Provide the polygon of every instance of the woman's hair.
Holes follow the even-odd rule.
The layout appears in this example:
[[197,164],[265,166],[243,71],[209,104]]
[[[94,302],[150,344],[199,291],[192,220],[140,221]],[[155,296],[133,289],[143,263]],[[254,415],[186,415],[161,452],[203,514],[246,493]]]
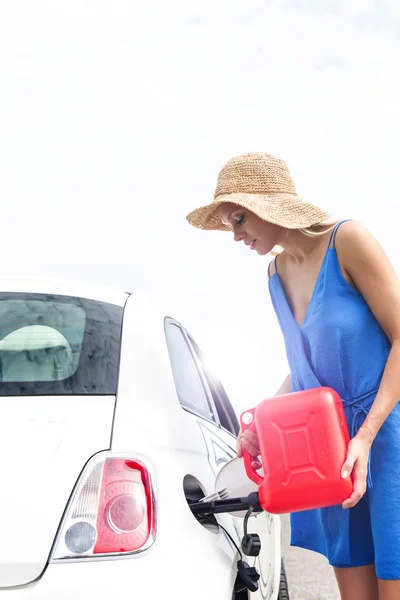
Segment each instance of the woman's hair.
[[[306,236],[313,237],[317,237],[325,234],[330,231],[334,229],[339,220],[333,217],[329,217],[329,218],[316,224],[310,226],[306,228],[299,228],[298,231]],[[283,251],[283,247],[276,245],[270,253],[271,256],[275,256],[279,254]]]
[[301,228],[297,230],[305,235],[313,237],[319,236],[324,234],[333,229],[338,222],[338,218],[331,217],[316,224],[310,226],[306,228]]

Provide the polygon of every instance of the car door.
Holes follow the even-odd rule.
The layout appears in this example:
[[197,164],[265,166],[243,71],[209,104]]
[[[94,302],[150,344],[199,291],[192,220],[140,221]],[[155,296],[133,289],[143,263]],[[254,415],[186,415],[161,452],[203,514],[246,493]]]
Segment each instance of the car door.
[[[207,494],[214,493],[216,476],[224,464],[235,456],[235,437],[221,430],[218,414],[203,371],[195,354],[193,346],[187,333],[175,319],[167,318],[165,322],[165,333],[170,362],[175,385],[177,398],[183,410],[182,418],[179,418],[179,436],[180,460],[183,461],[185,495],[188,502],[197,501]],[[221,515],[217,518],[221,526],[220,535],[209,538],[215,550],[220,556],[223,563],[227,565],[227,556],[231,562],[235,560],[237,550],[227,536],[223,534],[223,527],[228,528],[230,534],[236,538],[236,544],[240,543],[232,518],[228,515]],[[206,520],[202,520],[202,525],[207,526]],[[234,569],[229,571],[234,577]]]
[[221,382],[211,371],[208,367],[203,354],[201,350],[190,334],[186,332],[187,337],[202,377],[204,387],[209,398],[214,416],[213,423],[209,426],[204,425],[203,432],[208,454],[210,465],[216,476],[225,464],[230,460],[236,456],[236,439],[239,432],[239,423],[234,410],[231,404],[224,388]]
[[[202,383],[207,401],[207,405],[203,405],[189,408],[199,417],[198,422],[205,444],[209,464],[216,478],[221,469],[228,461],[236,456],[236,440],[239,429],[239,422],[222,383],[210,369],[200,348],[191,335],[178,323],[171,320],[171,326],[178,327],[190,350]],[[262,548],[259,558],[244,557],[248,563],[256,566],[260,573],[260,590],[252,595],[253,600],[275,598],[274,583],[276,579],[274,571],[277,562],[275,553],[280,552],[280,544],[276,536],[280,534],[275,529],[275,519],[267,513],[262,513],[256,517],[252,517],[249,521],[249,532],[256,532],[260,535],[262,542]],[[235,528],[240,540],[243,534],[243,518],[233,518]]]
[[216,478],[223,465],[236,456],[236,437],[239,430],[238,420],[220,381],[213,376],[206,366],[201,350],[190,335],[181,324],[171,318],[166,320],[166,335],[170,358],[179,400],[183,408],[197,417],[198,422],[205,445],[210,467]]
[[[192,346],[207,388],[217,414],[216,423],[212,427],[213,431],[208,442],[208,449],[209,459],[217,473],[228,460],[236,455],[236,440],[239,429],[239,422],[221,381],[214,375],[207,365],[206,360],[201,350],[192,337],[187,333],[188,338]],[[277,575],[276,571],[280,565],[280,555],[281,551],[279,517],[264,512],[249,519],[249,532],[258,533],[262,542],[260,555],[256,558],[246,557],[246,561],[257,568],[260,574],[259,591],[251,595],[252,598],[269,599],[275,598],[277,593],[276,585]],[[235,526],[241,538],[243,534],[243,518],[235,518]]]

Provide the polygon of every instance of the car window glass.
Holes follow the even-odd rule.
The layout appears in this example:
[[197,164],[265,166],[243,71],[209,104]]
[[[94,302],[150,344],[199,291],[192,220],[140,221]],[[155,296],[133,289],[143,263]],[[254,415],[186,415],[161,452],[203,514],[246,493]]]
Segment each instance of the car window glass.
[[218,419],[222,427],[231,433],[235,436],[238,434],[239,428],[239,424],[234,410],[230,402],[226,392],[221,382],[209,368],[206,363],[203,355],[199,347],[190,335],[189,337],[190,341],[192,345],[202,371],[206,380],[218,415]]
[[71,395],[93,395],[116,394],[117,383],[123,308],[103,302],[69,296],[1,292],[0,297],[0,396]]
[[179,400],[182,406],[210,420],[215,420],[197,367],[189,346],[180,328],[171,322],[167,322],[165,330],[170,361],[176,388]]

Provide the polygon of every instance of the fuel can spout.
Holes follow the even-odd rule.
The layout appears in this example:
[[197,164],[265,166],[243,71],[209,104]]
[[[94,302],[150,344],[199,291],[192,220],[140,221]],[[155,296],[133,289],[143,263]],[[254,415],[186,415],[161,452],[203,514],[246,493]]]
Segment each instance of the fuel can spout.
[[207,502],[198,502],[190,504],[190,508],[194,515],[217,514],[246,511],[251,508],[253,513],[259,513],[263,510],[259,503],[258,492],[254,492],[245,497],[218,499]]

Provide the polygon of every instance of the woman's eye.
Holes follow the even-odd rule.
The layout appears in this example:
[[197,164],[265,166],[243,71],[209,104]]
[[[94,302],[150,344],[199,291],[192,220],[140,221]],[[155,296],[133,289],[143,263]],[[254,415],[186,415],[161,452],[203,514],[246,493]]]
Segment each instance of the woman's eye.
[[237,225],[241,225],[243,224],[245,219],[244,215],[242,215],[238,217],[237,216],[236,221]]

